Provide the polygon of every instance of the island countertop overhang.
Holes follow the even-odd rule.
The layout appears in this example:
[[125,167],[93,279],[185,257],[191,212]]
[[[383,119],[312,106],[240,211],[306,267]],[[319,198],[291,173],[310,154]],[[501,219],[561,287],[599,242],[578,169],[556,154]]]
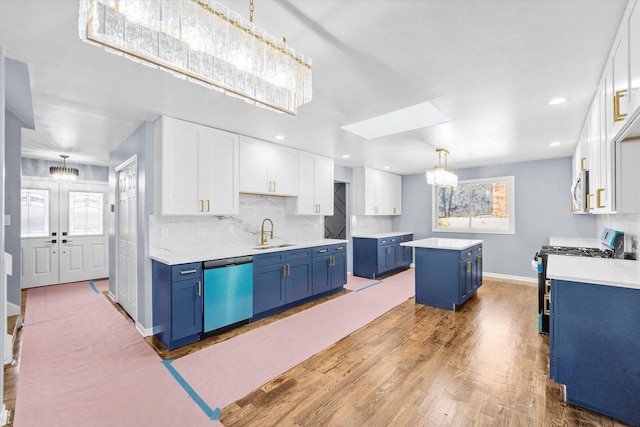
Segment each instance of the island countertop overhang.
[[483,240],[465,239],[441,238],[428,238],[406,242],[399,244],[402,246],[408,246],[418,248],[453,250],[463,250],[483,243]]

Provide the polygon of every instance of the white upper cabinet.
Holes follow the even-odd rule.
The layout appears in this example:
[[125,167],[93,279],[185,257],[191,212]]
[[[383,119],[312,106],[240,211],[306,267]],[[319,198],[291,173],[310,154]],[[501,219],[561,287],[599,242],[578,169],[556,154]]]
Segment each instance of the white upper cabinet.
[[630,3],[627,21],[628,25],[629,43],[629,87],[630,91],[629,98],[629,111],[637,111],[640,107],[640,2],[635,1]]
[[363,168],[357,168],[353,170],[353,189],[354,203],[356,214],[361,215],[401,215],[402,189],[402,177],[394,174],[366,167]]
[[160,181],[160,215],[226,215],[239,213],[238,181],[239,175],[239,144],[237,135],[200,125],[162,116],[155,124],[155,133],[157,153],[156,165],[160,165],[156,174]]
[[247,193],[286,196],[298,196],[298,154],[296,150],[244,136],[240,136],[240,192]]
[[297,198],[288,200],[288,203],[294,205],[293,210],[295,214],[302,215],[313,215],[330,216],[334,214],[334,163],[333,159],[305,152],[298,152],[298,189],[299,193]]

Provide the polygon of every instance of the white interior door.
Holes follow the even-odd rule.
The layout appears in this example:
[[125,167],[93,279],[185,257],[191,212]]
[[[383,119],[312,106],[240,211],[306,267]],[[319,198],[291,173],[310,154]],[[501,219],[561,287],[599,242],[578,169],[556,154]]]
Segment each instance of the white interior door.
[[21,212],[21,239],[22,253],[21,286],[25,288],[77,281],[90,280],[108,277],[107,191],[109,186],[105,183],[83,182],[60,183],[52,179],[38,178],[23,178],[22,183]]
[[136,321],[137,292],[137,165],[135,159],[121,168],[117,169],[118,183],[117,240],[118,244],[117,265],[117,301],[132,318]]
[[27,288],[54,284],[58,283],[59,276],[58,211],[58,184],[53,180],[22,179],[21,206],[21,288]]

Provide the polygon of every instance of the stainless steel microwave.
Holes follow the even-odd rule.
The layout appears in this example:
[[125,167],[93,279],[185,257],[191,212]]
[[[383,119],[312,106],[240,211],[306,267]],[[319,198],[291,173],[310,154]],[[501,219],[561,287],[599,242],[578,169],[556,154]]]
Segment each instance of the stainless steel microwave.
[[574,212],[583,213],[588,213],[588,201],[587,203],[589,188],[589,174],[588,170],[584,170],[579,172],[572,185],[571,191],[573,200],[574,208]]

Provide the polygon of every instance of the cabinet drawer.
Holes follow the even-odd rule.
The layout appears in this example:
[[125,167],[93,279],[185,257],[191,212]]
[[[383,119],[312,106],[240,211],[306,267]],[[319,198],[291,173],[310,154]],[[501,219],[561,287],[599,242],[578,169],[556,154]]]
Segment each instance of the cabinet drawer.
[[347,247],[346,244],[338,244],[336,245],[332,245],[330,248],[330,252],[333,254],[343,253],[346,252]]
[[276,264],[283,264],[285,259],[285,251],[280,251],[278,252],[270,253],[268,254],[254,255],[253,261],[254,263],[254,268],[258,268],[262,266],[266,266]]
[[470,259],[472,258],[474,253],[473,248],[468,248],[461,251],[460,252],[460,259],[461,261],[465,260]]
[[307,248],[309,249],[302,249],[292,250],[285,252],[285,257],[287,261],[303,260],[304,259],[311,258],[312,254],[312,248]]
[[176,265],[171,267],[172,279],[173,282],[186,280],[202,276],[202,262],[193,263]]
[[413,239],[413,235],[401,235],[403,236],[399,236],[399,242],[403,242],[412,241]]
[[324,256],[328,256],[331,252],[331,246],[322,246],[318,247],[314,247],[312,251],[312,254],[314,258],[322,257]]

